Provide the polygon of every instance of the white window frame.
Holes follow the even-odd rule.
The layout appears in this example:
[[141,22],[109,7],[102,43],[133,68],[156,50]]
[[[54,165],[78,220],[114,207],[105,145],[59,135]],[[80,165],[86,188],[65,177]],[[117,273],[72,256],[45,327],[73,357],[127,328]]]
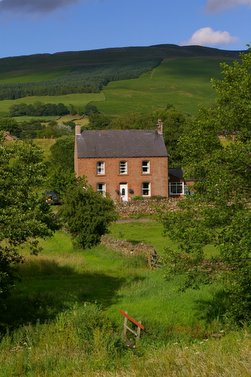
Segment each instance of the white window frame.
[[184,195],[185,191],[184,182],[170,182],[169,185],[169,195],[171,196]]
[[142,174],[150,174],[150,161],[148,160],[143,160],[142,163]]
[[128,172],[128,165],[127,161],[123,160],[119,162],[119,174],[122,175],[126,175]]
[[142,196],[145,197],[150,197],[151,195],[151,183],[149,182],[142,182],[142,186],[141,188],[142,192]]
[[98,161],[96,164],[96,174],[99,175],[105,175],[105,162],[103,161]]
[[104,183],[97,183],[96,186],[96,191],[100,193],[103,197],[106,197],[106,184]]

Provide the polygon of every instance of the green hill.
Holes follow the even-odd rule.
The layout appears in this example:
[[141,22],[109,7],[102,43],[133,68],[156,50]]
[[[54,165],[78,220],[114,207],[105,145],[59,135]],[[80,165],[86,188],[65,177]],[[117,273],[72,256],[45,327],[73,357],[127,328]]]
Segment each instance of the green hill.
[[[185,111],[194,112],[198,104],[208,102],[212,96],[209,82],[211,77],[217,77],[220,71],[219,63],[223,61],[230,61],[239,57],[239,51],[228,51],[196,46],[156,45],[157,46],[115,48],[75,52],[67,52],[14,57],[0,59],[0,113],[6,113],[13,101],[34,103],[39,95],[40,102],[49,102],[48,96],[53,96],[53,102],[71,103],[79,108],[89,102],[97,100],[97,105],[100,110],[108,114],[113,115],[134,111],[145,111],[171,103]],[[103,95],[100,99],[100,93],[103,89]]]

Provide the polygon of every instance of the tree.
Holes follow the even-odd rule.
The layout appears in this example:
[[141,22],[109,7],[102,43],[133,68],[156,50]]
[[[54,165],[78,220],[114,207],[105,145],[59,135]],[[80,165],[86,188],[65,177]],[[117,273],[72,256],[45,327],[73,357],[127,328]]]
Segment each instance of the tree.
[[[216,92],[216,104],[211,108],[202,110],[192,124],[187,125],[179,141],[183,158],[185,172],[197,179],[195,186],[196,194],[181,203],[181,212],[164,214],[162,220],[167,234],[178,243],[178,250],[168,250],[167,257],[169,273],[185,273],[186,279],[185,286],[191,285],[198,286],[203,283],[221,279],[223,289],[216,293],[213,303],[217,305],[218,311],[224,318],[230,318],[239,324],[250,320],[251,306],[250,288],[251,284],[251,256],[250,252],[251,242],[251,213],[250,209],[251,195],[251,140],[250,136],[251,122],[251,110],[250,106],[251,92],[251,53],[241,55],[240,59],[231,66],[223,64],[223,80],[212,81]],[[205,246],[214,245],[217,251],[213,258],[208,255]],[[224,132],[229,137],[222,145],[218,136]]]
[[212,80],[212,85],[216,92],[216,105],[214,109],[215,123],[218,127],[219,130],[224,131],[231,134],[233,132],[237,133],[240,132],[244,135],[247,131],[250,139],[251,125],[251,113],[250,109],[251,93],[251,53],[249,49],[247,52],[240,54],[240,59],[235,61],[230,65],[222,63],[221,67],[222,67],[224,78],[223,80]]
[[14,120],[9,118],[5,118],[0,120],[0,132],[2,131],[6,131],[10,133],[12,136],[21,137],[22,133],[22,127]]
[[40,190],[44,179],[45,171],[45,167],[42,161],[42,155],[40,150],[35,146],[21,141],[11,142],[5,142],[2,138],[0,141],[0,185],[1,189],[0,194],[0,299],[4,298],[9,292],[15,281],[15,275],[13,267],[16,263],[20,263],[23,259],[19,254],[20,246],[28,245],[33,253],[38,251],[38,237],[45,237],[50,235],[55,226],[47,205],[41,199]]
[[52,145],[51,150],[51,155],[49,163],[48,184],[50,190],[56,191],[59,195],[63,196],[67,189],[69,185],[73,183],[75,178],[74,171],[74,136],[70,135],[71,136],[64,136],[60,138]]
[[94,104],[90,103],[89,103],[85,105],[84,110],[84,114],[88,116],[93,115],[91,114],[99,113],[98,109],[97,108]]
[[112,200],[104,197],[99,192],[94,192],[91,186],[87,184],[85,180],[79,177],[71,186],[69,186],[64,199],[64,205],[61,212],[61,217],[77,244],[84,248],[89,248],[99,243],[102,235],[107,233],[109,224],[117,218],[114,204]]

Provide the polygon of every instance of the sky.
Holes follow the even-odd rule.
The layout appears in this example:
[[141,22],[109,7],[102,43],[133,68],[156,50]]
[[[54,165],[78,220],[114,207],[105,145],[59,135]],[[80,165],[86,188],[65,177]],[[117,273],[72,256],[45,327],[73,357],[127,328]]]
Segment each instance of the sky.
[[251,41],[251,0],[0,0],[0,57],[27,55],[41,53],[52,53],[66,51],[90,50],[113,47],[146,46],[161,44],[192,45],[198,45],[228,50],[245,50]]

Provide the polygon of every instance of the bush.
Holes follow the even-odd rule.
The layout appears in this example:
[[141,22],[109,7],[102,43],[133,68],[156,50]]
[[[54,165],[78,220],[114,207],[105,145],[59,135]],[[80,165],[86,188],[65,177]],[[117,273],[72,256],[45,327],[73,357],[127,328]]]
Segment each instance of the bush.
[[108,198],[104,198],[100,193],[94,192],[91,186],[86,183],[84,179],[80,178],[75,180],[71,186],[70,185],[65,195],[63,208],[61,212],[62,221],[67,224],[67,227],[77,244],[84,248],[89,248],[99,243],[102,235],[108,232],[108,225],[117,218],[114,204],[112,200]]

